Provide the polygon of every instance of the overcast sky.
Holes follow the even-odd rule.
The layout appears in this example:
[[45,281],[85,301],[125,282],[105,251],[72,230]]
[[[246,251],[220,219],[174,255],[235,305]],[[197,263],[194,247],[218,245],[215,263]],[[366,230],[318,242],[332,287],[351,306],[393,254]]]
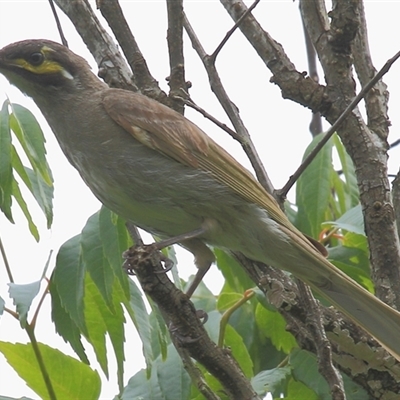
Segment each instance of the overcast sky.
[[[308,128],[311,112],[282,98],[278,87],[268,82],[271,75],[240,33],[236,32],[218,57],[217,66],[231,98],[239,108],[243,119],[259,150],[266,168],[275,186],[281,187],[296,168],[310,139]],[[50,231],[46,231],[45,221],[36,206],[30,205],[42,239],[38,245],[28,232],[25,220],[14,207],[16,225],[12,225],[0,214],[0,233],[17,283],[28,283],[39,279],[51,248],[56,254],[60,245],[70,237],[80,232],[88,217],[99,208],[99,204],[67,162],[33,102],[8,85],[4,78],[0,77],[0,103],[8,96],[14,102],[22,104],[34,112],[43,127],[47,140],[48,159],[55,178],[54,225]],[[121,4],[151,71],[164,89],[168,90],[165,79],[169,75],[166,41],[166,17],[164,1],[122,1]],[[31,38],[43,38],[60,41],[47,0],[37,1],[0,1],[0,48],[15,41]],[[299,71],[307,70],[298,4],[290,0],[268,1],[262,0],[254,13],[266,31],[282,44]],[[371,50],[375,66],[377,70],[398,51],[400,1],[365,1]],[[206,50],[211,53],[226,32],[232,25],[232,21],[217,0],[185,2],[186,12]],[[198,58],[185,37],[186,79],[192,82],[191,96],[201,106],[222,121],[229,123],[208,87],[208,80]],[[399,83],[400,65],[396,64],[384,79],[389,86],[390,96],[389,113],[392,123],[390,142],[400,138],[400,87]],[[38,398],[18,377],[0,355],[1,396],[25,396]],[[214,126],[189,109],[185,115],[194,121],[245,165],[249,165],[239,146]],[[70,354],[74,354],[54,332],[49,316],[49,298],[38,321],[37,336],[39,340]],[[19,324],[6,313],[0,322],[0,341],[27,342],[26,334],[19,328]],[[129,352],[126,367],[126,380],[145,364],[141,358],[140,342],[131,326],[128,324],[126,338],[139,345]],[[60,11],[62,23],[71,49],[88,59],[97,73],[95,63],[71,24]],[[7,292],[7,276],[0,260],[0,295],[11,305]],[[112,380],[103,386],[102,399],[111,399],[117,392],[116,382]],[[390,173],[397,173],[400,158],[399,150],[394,150],[390,158]],[[205,282],[217,289],[220,281],[215,270]],[[193,269],[181,271],[185,279]],[[294,199],[293,193],[288,197]]]

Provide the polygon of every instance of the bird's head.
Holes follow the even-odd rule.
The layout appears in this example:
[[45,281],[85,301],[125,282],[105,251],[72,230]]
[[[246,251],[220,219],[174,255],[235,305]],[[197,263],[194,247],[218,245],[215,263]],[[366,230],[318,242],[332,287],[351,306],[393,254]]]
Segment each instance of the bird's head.
[[52,41],[41,39],[39,40],[27,40],[13,43],[0,50],[0,73],[4,75],[9,81],[23,92],[35,99],[36,96],[47,92],[61,89],[64,92],[70,89],[74,91],[80,87],[84,88],[93,81],[94,75],[91,73],[90,68],[86,60],[70,51],[67,47]]

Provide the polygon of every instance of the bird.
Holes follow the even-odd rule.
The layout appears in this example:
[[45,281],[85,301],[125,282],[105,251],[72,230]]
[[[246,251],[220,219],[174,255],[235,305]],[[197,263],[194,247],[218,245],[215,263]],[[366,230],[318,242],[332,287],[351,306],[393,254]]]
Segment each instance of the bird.
[[126,220],[151,233],[166,239],[174,239],[193,254],[199,271],[189,291],[189,296],[215,260],[211,247],[221,248],[233,252],[240,252],[248,258],[289,272],[304,282],[372,336],[394,357],[400,361],[400,313],[379,300],[327,260],[321,245],[303,235],[289,220],[276,201],[244,167],[196,125],[179,113],[139,93],[109,87],[94,74],[86,60],[62,45],[46,39],[34,39],[9,44],[0,50],[0,71],[9,81],[34,101],[46,119],[67,159],[77,170],[94,195],[108,208]]

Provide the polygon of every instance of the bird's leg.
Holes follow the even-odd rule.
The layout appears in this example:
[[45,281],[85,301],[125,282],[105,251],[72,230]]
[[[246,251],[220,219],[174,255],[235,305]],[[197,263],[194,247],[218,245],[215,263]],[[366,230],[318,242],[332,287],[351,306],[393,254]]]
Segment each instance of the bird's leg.
[[212,229],[215,224],[211,221],[206,220],[201,227],[190,232],[160,241],[154,244],[160,250],[168,246],[179,243],[181,245],[189,251],[195,256],[195,263],[198,269],[194,279],[186,293],[189,298],[190,298],[215,260],[215,257],[213,253],[208,247],[199,237]]
[[[194,279],[186,293],[190,298],[200,283],[212,264],[215,260],[215,257],[213,253],[208,247],[199,237],[200,237],[211,230],[216,228],[216,222],[210,219],[206,219],[201,226],[201,227],[189,232],[156,242],[151,245],[155,250],[161,250],[164,248],[178,243],[192,253],[195,257],[195,263],[198,269],[198,271]],[[169,271],[172,267],[172,261],[163,256],[162,260],[167,267],[162,271],[157,271],[157,273],[164,273]],[[128,223],[127,227],[131,234],[133,233],[136,240],[140,239],[138,242],[139,246],[144,246],[138,234],[137,229],[132,232],[132,225]],[[127,260],[124,264],[124,267],[130,275],[132,273],[131,263]],[[130,260],[128,253],[124,257]]]
[[180,243],[183,247],[190,251],[195,257],[195,263],[198,269],[194,279],[186,293],[189,298],[190,298],[198,286],[209,269],[211,265],[215,260],[214,254],[206,244],[201,240],[197,238],[193,238]]

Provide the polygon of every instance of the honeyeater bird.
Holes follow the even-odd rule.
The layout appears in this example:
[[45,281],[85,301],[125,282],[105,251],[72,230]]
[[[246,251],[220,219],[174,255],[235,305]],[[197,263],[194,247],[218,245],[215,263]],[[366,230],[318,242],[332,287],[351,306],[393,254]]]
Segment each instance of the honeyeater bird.
[[64,46],[48,40],[27,40],[8,45],[0,50],[0,71],[10,82],[35,101],[52,129],[64,153],[97,198],[107,207],[122,217],[149,232],[164,238],[179,237],[179,243],[193,253],[199,271],[198,278],[202,277],[214,260],[214,256],[208,245],[240,252],[249,258],[288,271],[306,283],[368,332],[400,361],[400,314],[368,292],[328,261],[310,241],[291,224],[274,199],[253,177],[248,171],[193,123],[178,113],[154,100],[130,91],[110,88],[93,74],[87,62]]

